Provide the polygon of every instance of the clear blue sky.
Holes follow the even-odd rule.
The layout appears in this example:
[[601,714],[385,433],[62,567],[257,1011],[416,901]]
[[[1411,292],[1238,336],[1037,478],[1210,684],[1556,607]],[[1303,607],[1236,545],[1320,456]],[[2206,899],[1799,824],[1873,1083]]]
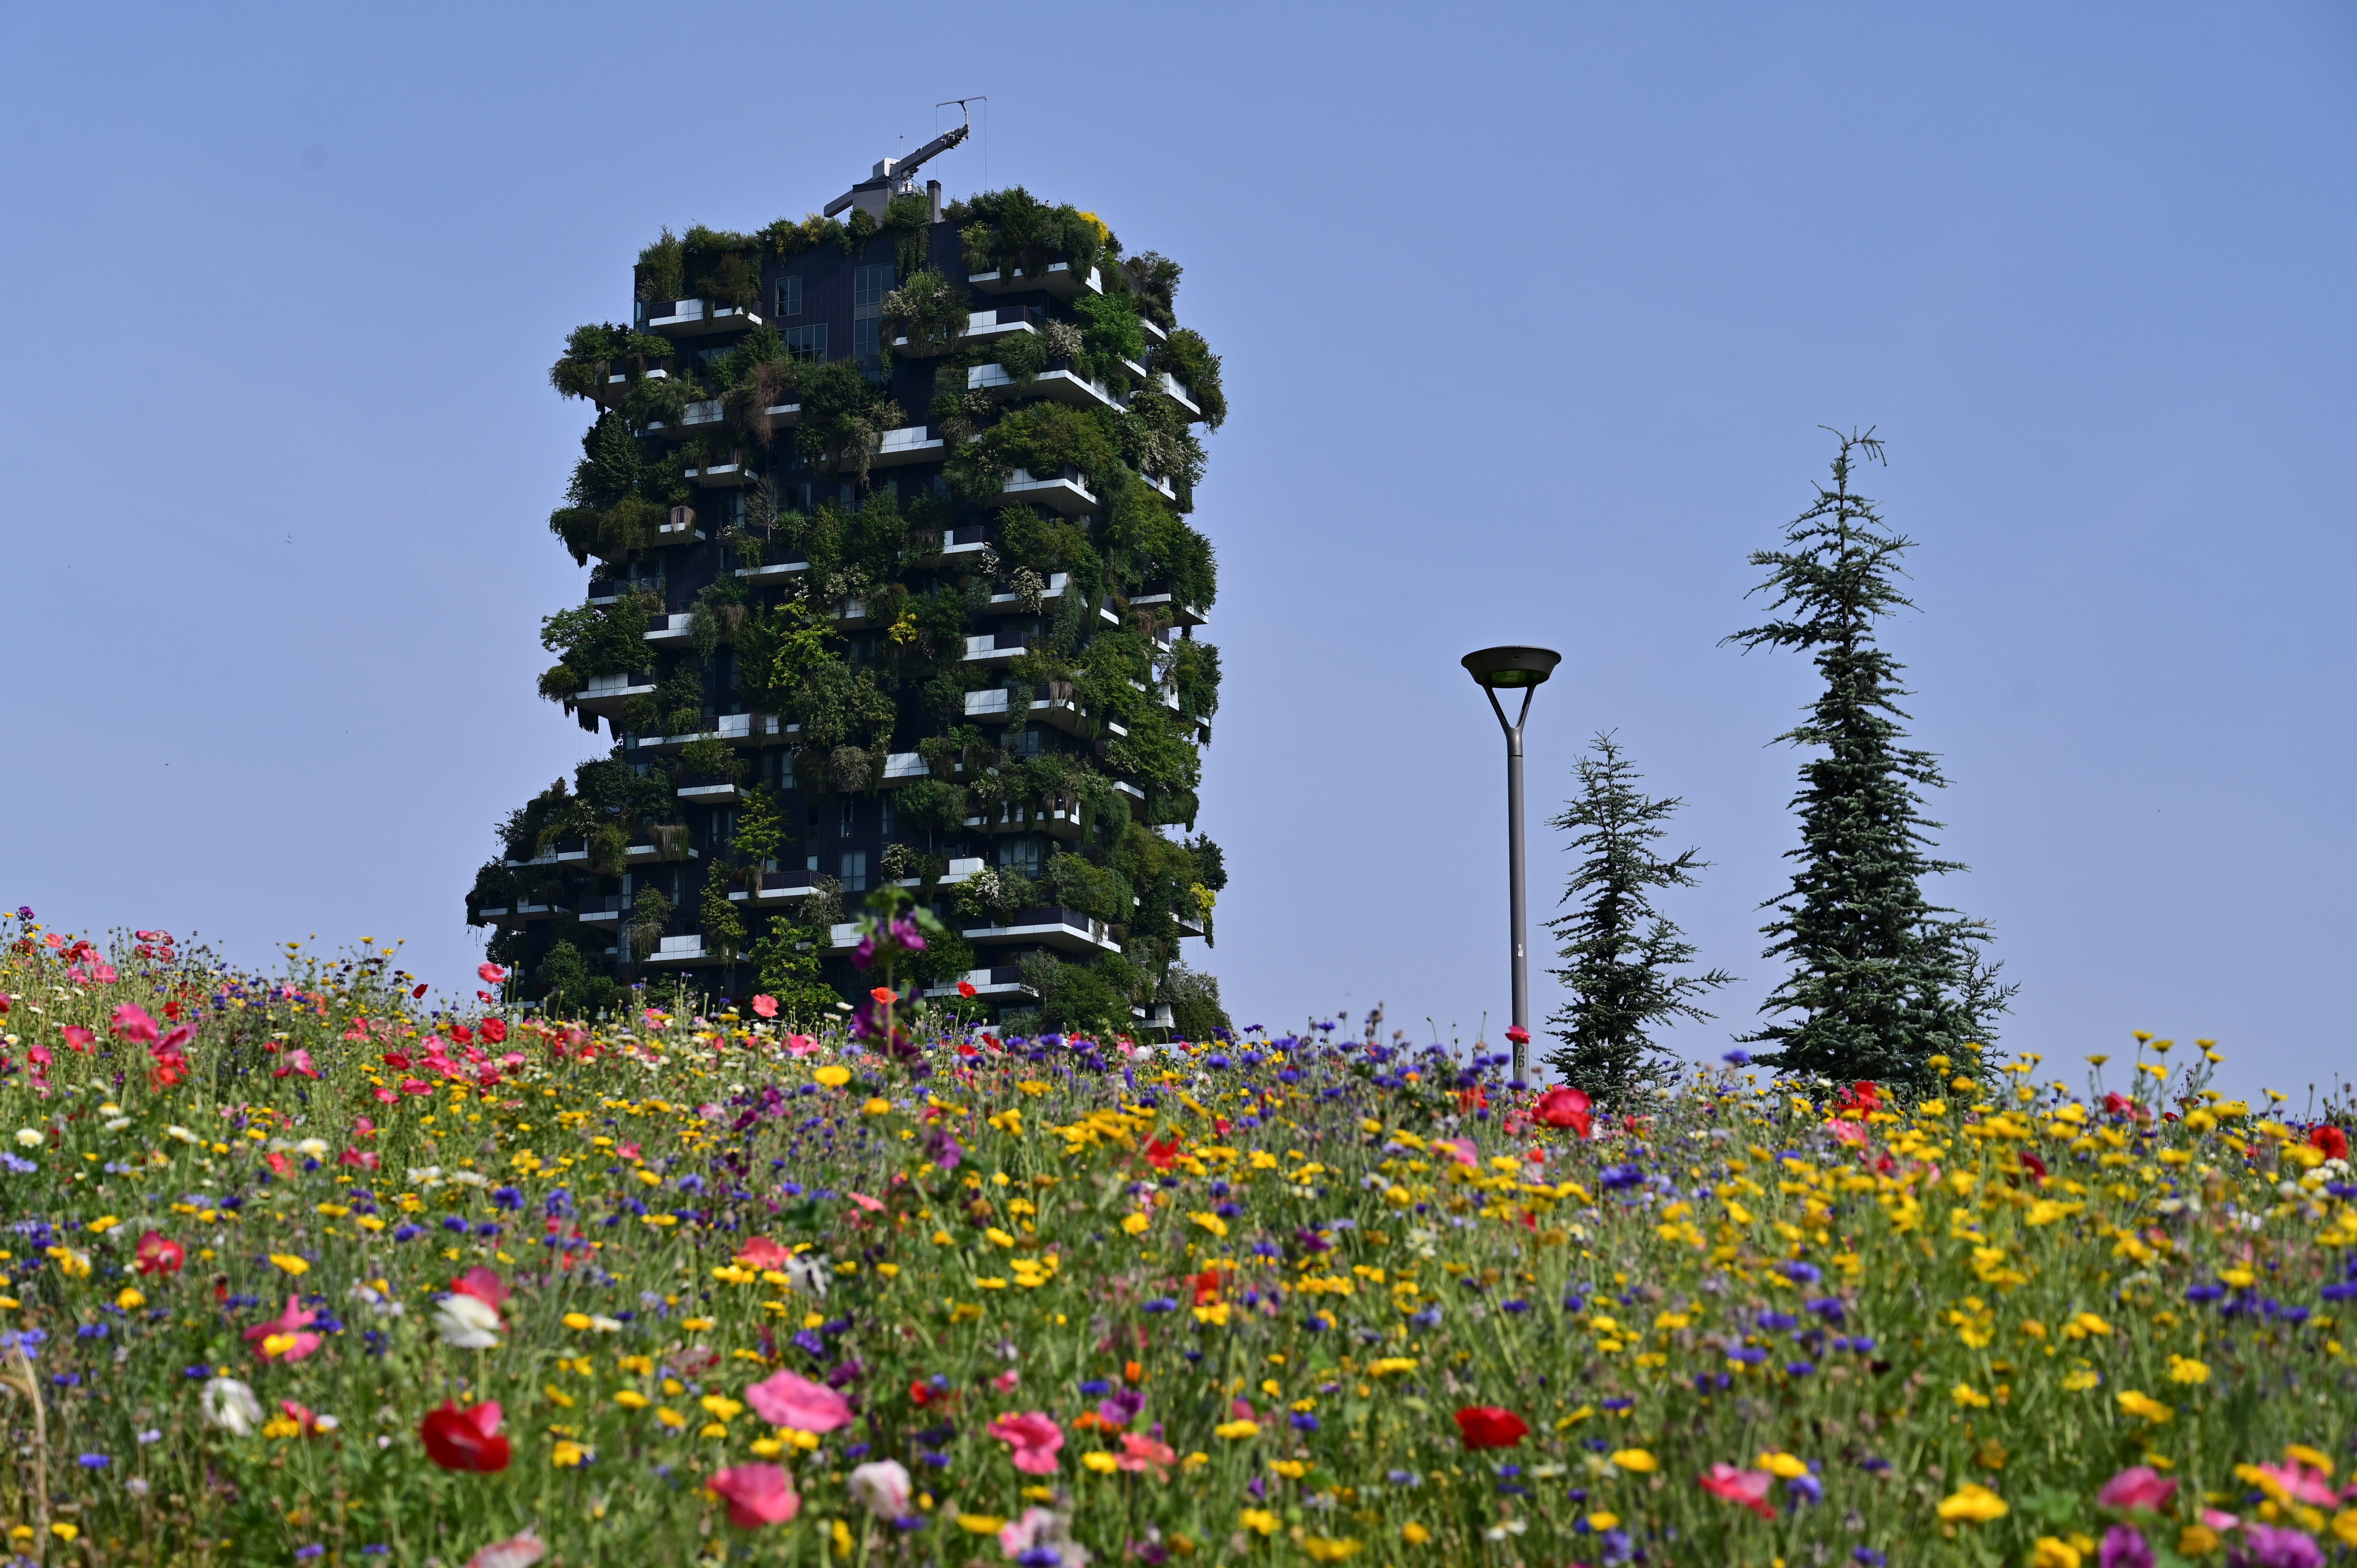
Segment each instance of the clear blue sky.
[[[626,310],[631,257],[663,224],[748,227],[812,209],[937,127],[936,99],[987,92],[987,177],[1099,210],[1127,242],[1185,263],[1179,313],[1224,353],[1231,405],[1197,517],[1221,551],[1227,691],[1203,793],[1233,872],[1209,959],[1240,1022],[1292,1023],[1383,1002],[1395,1024],[1501,1027],[1505,996],[1501,742],[1456,657],[1491,641],[1539,641],[1566,655],[1537,704],[1530,756],[1534,820],[1562,796],[1583,738],[1612,726],[1714,866],[1673,908],[1710,961],[1746,978],[1680,1047],[1715,1055],[1771,982],[1753,908],[1781,886],[1795,757],[1770,744],[1808,693],[1802,661],[1716,646],[1753,614],[1746,557],[1806,502],[1831,451],[1819,424],[1878,426],[1892,458],[1868,483],[1910,535],[1921,613],[1893,628],[1924,743],[1947,759],[1944,848],[1974,867],[1943,894],[1994,924],[2020,1001],[2007,1040],[2068,1065],[2142,1028],[2222,1039],[2236,1087],[2298,1089],[2352,1063],[2352,463],[2357,14],[2346,5],[1032,6],[10,7],[0,17],[0,263],[16,347],[0,399],[11,651],[0,897],[68,924],[192,927],[253,961],[282,938],[406,937],[413,964],[457,987],[479,951],[460,904],[497,817],[585,756],[586,736],[533,694],[539,618],[578,597],[584,577],[545,531],[585,419],[544,381],[565,330]],[[1534,821],[1536,912],[1560,890],[1560,841]],[[985,183],[981,135],[938,167],[953,194]]]

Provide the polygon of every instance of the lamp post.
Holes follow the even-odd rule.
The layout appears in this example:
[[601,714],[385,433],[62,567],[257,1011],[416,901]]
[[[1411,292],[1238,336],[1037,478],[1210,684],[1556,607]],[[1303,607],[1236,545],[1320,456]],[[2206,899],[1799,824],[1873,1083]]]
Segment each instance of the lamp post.
[[[1523,833],[1523,735],[1534,688],[1547,680],[1562,658],[1553,650],[1510,646],[1487,649],[1466,655],[1460,661],[1485,692],[1505,736],[1507,750],[1512,993],[1513,1078],[1517,1082],[1527,1082],[1528,1007]],[[1517,717],[1509,722],[1497,694],[1499,689],[1522,689],[1523,700]]]

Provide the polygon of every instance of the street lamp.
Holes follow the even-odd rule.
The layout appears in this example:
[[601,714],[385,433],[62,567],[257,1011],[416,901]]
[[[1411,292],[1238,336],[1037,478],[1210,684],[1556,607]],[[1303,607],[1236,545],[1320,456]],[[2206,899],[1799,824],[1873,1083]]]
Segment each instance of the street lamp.
[[[1507,740],[1510,887],[1510,947],[1512,961],[1512,1064],[1515,1081],[1527,1081],[1528,1016],[1523,836],[1523,734],[1534,688],[1547,680],[1562,658],[1554,650],[1530,647],[1507,646],[1483,650],[1466,655],[1461,662],[1486,693]],[[1522,689],[1523,700],[1517,717],[1509,723],[1496,693],[1501,689]]]

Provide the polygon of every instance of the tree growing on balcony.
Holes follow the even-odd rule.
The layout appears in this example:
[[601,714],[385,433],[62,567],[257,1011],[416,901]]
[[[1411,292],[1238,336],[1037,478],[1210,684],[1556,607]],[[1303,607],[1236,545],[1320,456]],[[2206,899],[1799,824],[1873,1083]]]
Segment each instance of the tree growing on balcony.
[[1677,1019],[1708,1020],[1697,999],[1733,979],[1722,971],[1689,972],[1697,950],[1652,903],[1651,890],[1692,886],[1704,864],[1694,848],[1664,860],[1653,846],[1666,833],[1662,824],[1683,803],[1675,798],[1651,798],[1636,787],[1640,777],[1609,733],[1602,733],[1577,764],[1581,792],[1549,824],[1575,834],[1567,848],[1582,856],[1563,897],[1577,908],[1549,922],[1565,965],[1554,971],[1570,997],[1548,1020],[1562,1046],[1547,1059],[1566,1082],[1609,1106],[1630,1102],[1663,1056],[1652,1039],[1653,1029]]

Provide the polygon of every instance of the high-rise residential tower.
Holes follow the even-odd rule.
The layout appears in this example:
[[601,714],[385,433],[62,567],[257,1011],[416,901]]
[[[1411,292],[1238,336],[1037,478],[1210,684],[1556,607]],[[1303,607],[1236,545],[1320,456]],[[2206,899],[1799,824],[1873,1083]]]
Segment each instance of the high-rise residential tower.
[[469,921],[495,927],[490,951],[554,1011],[617,1004],[631,984],[739,998],[765,991],[805,1015],[870,983],[851,970],[851,918],[880,884],[902,886],[955,933],[926,952],[917,983],[930,994],[1054,1026],[1206,1030],[1222,1021],[1214,984],[1178,961],[1182,938],[1209,935],[1222,852],[1192,831],[1221,670],[1202,630],[1215,593],[1211,546],[1189,521],[1205,461],[1198,434],[1225,417],[1217,356],[1173,312],[1180,267],[1152,251],[1131,255],[1098,217],[1008,188],[950,203],[911,177],[929,146],[808,217],[748,234],[668,231],[639,257],[630,321],[576,329],[551,381],[596,410],[554,532],[590,574],[586,602],[545,619],[543,693],[614,744],[510,816],[468,900]]

